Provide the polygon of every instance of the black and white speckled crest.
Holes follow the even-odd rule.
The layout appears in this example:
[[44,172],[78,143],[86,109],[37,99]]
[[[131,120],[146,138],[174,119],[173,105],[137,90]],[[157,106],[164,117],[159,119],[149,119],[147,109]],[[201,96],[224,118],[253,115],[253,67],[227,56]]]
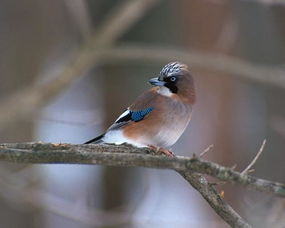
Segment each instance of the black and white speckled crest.
[[183,70],[181,69],[185,69],[185,65],[181,63],[177,62],[172,62],[163,67],[161,71],[160,70],[160,75],[162,76],[166,76],[166,77],[174,75],[179,73]]

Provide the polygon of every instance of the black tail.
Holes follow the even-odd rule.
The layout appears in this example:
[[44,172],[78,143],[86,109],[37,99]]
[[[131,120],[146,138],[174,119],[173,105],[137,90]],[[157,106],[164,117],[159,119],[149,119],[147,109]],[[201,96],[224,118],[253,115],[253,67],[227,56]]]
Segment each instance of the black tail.
[[103,134],[99,136],[97,136],[97,137],[86,142],[83,144],[88,144],[92,143],[95,144],[100,143],[103,141],[101,140],[104,136],[104,134]]

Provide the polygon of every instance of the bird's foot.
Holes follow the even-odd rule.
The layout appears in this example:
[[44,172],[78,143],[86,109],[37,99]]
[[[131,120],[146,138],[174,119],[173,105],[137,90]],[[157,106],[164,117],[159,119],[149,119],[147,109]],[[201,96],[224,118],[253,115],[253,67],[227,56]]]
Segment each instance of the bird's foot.
[[162,148],[151,145],[148,145],[148,147],[156,151],[157,152],[159,152],[169,157],[174,157],[174,153],[169,150]]

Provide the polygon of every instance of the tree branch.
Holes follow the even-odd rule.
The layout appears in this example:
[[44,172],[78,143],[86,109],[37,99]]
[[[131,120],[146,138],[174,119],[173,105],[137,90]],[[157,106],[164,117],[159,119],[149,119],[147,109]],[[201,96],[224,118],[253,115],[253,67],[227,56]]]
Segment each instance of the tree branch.
[[205,174],[230,183],[242,185],[247,188],[272,194],[281,197],[285,197],[285,184],[270,181],[243,174],[226,167],[194,157],[193,158],[178,156],[174,157],[158,156],[155,151],[148,148],[137,148],[126,145],[78,145],[62,144],[40,143],[6,143],[0,145],[0,160],[5,161],[19,163],[48,164],[53,164],[57,163],[64,164],[93,164],[110,166],[131,167],[142,167],[166,169],[171,169],[176,171],[182,175],[207,201],[216,212],[220,216],[229,224],[234,227],[250,227],[229,205],[224,202],[214,189],[201,174]]
[[285,197],[285,184],[270,181],[243,174],[226,167],[194,157],[192,158],[180,156],[173,157],[157,156],[153,150],[146,148],[137,148],[126,145],[81,145],[40,143],[8,143],[4,144],[0,144],[0,160],[19,163],[38,163],[85,164],[93,164],[111,166],[134,167],[136,166],[152,168],[171,169],[179,172],[182,171],[190,171],[208,175],[227,182],[241,185],[249,189],[255,190],[272,194],[279,197]]
[[[201,169],[201,173],[206,173],[207,167],[203,167],[203,164],[208,164],[205,161],[194,158],[158,156],[156,152],[148,148],[137,148],[126,145],[122,145],[118,146],[114,145],[78,145],[62,144],[40,143],[7,143],[3,144],[0,144],[0,160],[4,161],[20,163],[47,164],[53,164],[57,163],[66,164],[96,164],[110,166],[133,167],[137,166],[153,168],[171,169],[176,171],[182,175],[206,200],[209,204],[223,220],[233,227],[243,227],[247,228],[252,227],[244,221],[219,195],[203,176],[193,172],[200,172],[199,169]],[[217,176],[216,174],[212,176]]]
[[209,184],[205,177],[204,177],[200,174],[194,173],[190,171],[179,171],[179,172],[184,178],[186,180],[196,189],[209,204],[223,220],[233,227],[242,227],[247,228],[252,227],[244,221],[234,210],[231,206],[226,203],[216,191],[211,184]]

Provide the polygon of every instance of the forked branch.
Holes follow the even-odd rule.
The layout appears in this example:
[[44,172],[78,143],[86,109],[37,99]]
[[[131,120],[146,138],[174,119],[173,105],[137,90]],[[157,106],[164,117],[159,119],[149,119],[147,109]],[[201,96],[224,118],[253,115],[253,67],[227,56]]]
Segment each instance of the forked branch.
[[0,160],[10,162],[21,163],[44,164],[93,164],[110,166],[131,167],[143,167],[165,169],[171,169],[176,171],[184,177],[207,201],[220,217],[224,219],[229,224],[234,227],[250,227],[219,195],[201,174],[205,174],[229,183],[241,185],[247,188],[275,195],[281,197],[285,197],[285,184],[261,179],[234,171],[232,168],[228,168],[196,157],[192,158],[179,156],[173,157],[168,157],[156,154],[153,150],[146,148],[137,148],[126,145],[78,145],[62,144],[40,143],[7,143],[5,144],[0,144]]

